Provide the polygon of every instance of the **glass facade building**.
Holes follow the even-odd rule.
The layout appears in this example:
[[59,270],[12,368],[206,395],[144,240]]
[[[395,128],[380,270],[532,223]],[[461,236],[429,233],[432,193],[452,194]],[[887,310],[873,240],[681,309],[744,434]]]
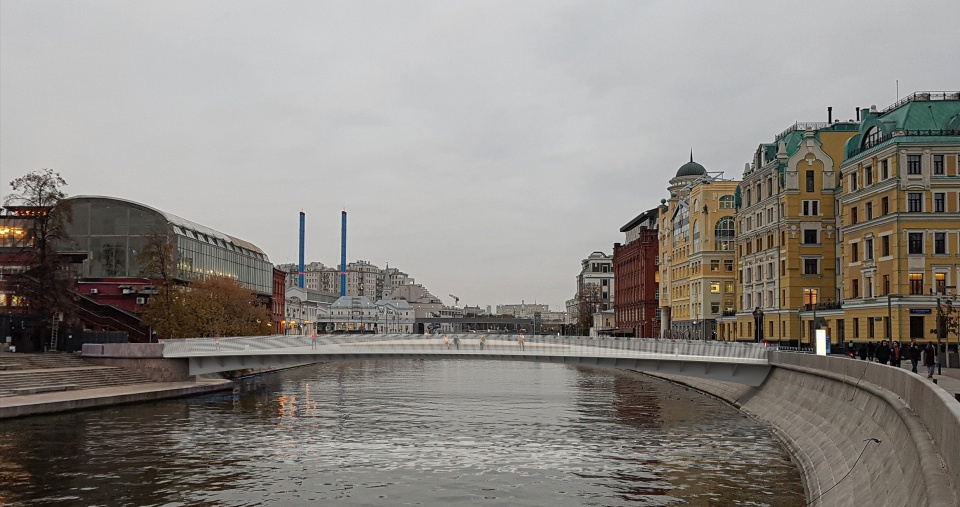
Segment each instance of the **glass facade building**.
[[253,244],[139,203],[116,198],[95,196],[76,196],[68,199],[72,205],[73,219],[66,225],[70,239],[69,250],[89,252],[81,276],[87,278],[142,277],[136,257],[151,236],[158,233],[164,235],[176,245],[174,262],[176,279],[187,281],[213,276],[225,276],[233,278],[253,292],[272,295],[273,267],[265,253]]

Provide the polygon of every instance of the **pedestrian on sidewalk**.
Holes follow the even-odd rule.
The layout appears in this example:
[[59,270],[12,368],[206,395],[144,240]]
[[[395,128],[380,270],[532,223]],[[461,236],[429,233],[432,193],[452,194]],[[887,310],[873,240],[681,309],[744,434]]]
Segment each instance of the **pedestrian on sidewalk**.
[[917,344],[915,339],[911,339],[911,342],[908,351],[908,356],[911,362],[912,366],[912,373],[918,373],[918,365],[920,361],[921,355],[921,349]]
[[934,371],[934,367],[936,363],[936,358],[937,352],[932,342],[928,342],[926,347],[923,352],[923,356],[924,364],[927,368],[928,374],[927,378],[933,378]]
[[866,345],[865,344],[861,344],[858,350],[858,355],[861,360],[867,360],[868,354],[868,350]]
[[460,335],[455,335],[453,341],[454,344],[457,350],[459,350],[460,341],[459,336]]
[[485,339],[485,335],[481,335],[479,338],[479,346],[480,350],[483,350],[484,349]]
[[524,337],[523,332],[519,332],[518,337],[518,345],[520,350],[523,351],[524,349]]
[[872,341],[867,343],[867,356],[869,361],[873,362],[875,358],[876,346]]
[[886,340],[882,340],[880,344],[876,349],[875,353],[877,360],[880,364],[888,364],[891,357],[891,350],[887,344]]
[[317,337],[316,332],[313,332],[311,336],[311,343],[312,349],[316,349],[317,347]]
[[892,344],[892,365],[898,368],[902,367],[901,366],[901,359],[902,351],[898,342],[894,341]]

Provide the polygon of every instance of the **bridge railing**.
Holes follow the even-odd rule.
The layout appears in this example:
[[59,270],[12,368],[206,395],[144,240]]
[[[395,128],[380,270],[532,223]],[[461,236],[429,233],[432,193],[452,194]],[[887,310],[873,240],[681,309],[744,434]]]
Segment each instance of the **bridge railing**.
[[[318,335],[315,339],[307,335],[282,335],[222,338],[197,338],[162,340],[165,356],[232,355],[311,353],[331,352],[335,350],[341,352],[432,352],[449,350],[460,353],[486,353],[507,352],[511,353],[565,355],[565,349],[576,348],[577,355],[588,355],[600,357],[625,357],[640,354],[653,354],[679,356],[698,356],[718,358],[752,360],[766,360],[769,348],[761,344],[713,341],[654,339],[593,338],[576,336],[524,336],[524,348],[521,351],[517,335],[468,333],[446,335],[449,346],[444,342],[444,335],[375,334],[355,335]],[[481,352],[480,345],[483,336],[485,349]]]

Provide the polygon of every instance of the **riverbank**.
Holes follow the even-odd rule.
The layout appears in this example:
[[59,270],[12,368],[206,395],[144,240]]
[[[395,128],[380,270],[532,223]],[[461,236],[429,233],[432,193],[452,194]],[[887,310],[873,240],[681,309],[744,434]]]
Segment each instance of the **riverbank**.
[[195,381],[169,382],[160,382],[115,386],[78,390],[71,390],[13,396],[0,397],[0,419],[12,418],[51,413],[104,407],[115,405],[151,401],[204,394],[233,389],[234,382],[222,379],[206,379],[200,378]]
[[806,495],[811,505],[910,505],[957,506],[960,465],[957,436],[960,432],[960,404],[954,396],[960,389],[960,372],[945,369],[935,383],[906,369],[841,358],[793,354],[771,353],[771,364],[776,367],[760,388],[681,376],[645,373],[696,389],[726,401],[768,425],[781,440],[801,469]]

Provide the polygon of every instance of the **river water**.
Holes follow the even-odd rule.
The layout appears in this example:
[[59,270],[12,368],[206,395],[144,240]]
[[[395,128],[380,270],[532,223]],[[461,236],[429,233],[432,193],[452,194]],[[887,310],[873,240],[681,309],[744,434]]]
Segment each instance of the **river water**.
[[318,505],[332,501],[352,505],[546,505],[649,506],[688,505],[801,506],[805,503],[798,469],[766,427],[725,404],[685,388],[630,372],[546,364],[464,360],[401,360],[337,363],[298,368],[245,380],[231,393],[0,422],[0,505],[125,505],[187,506]]

